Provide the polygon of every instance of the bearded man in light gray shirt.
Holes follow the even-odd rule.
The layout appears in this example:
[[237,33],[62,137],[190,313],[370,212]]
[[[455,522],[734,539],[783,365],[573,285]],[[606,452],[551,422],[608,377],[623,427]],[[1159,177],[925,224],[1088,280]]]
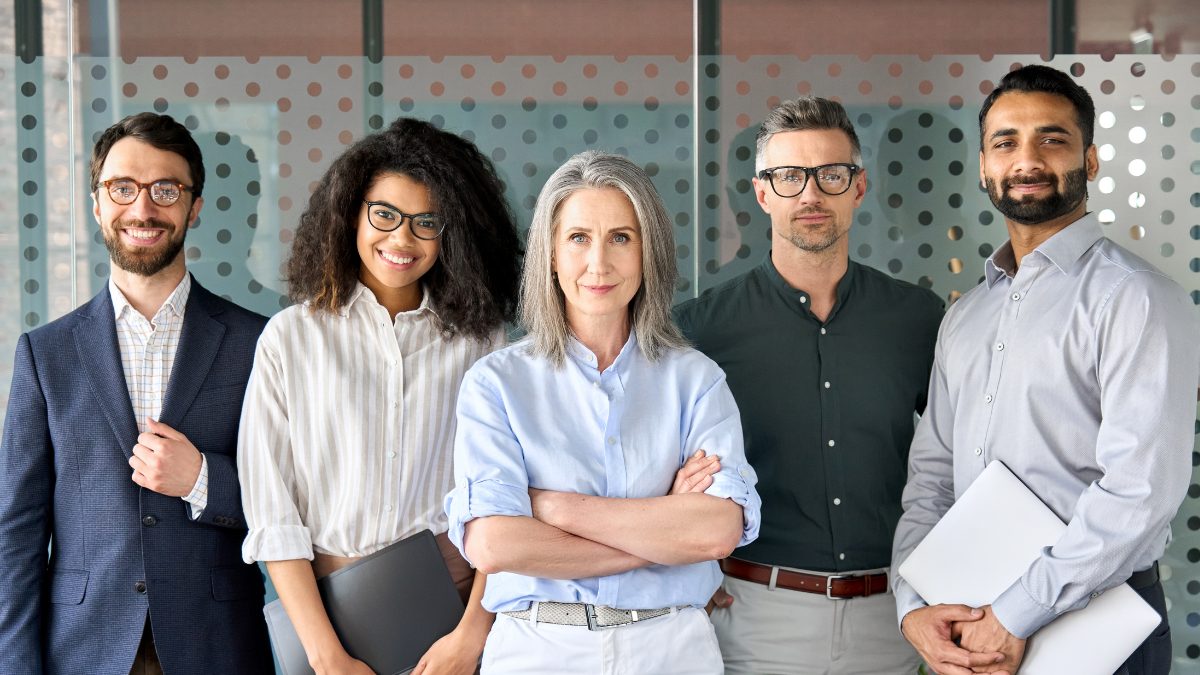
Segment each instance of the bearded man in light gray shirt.
[[910,454],[910,478],[903,495],[904,512],[896,534],[892,565],[896,569],[991,460],[1001,460],[1069,525],[1055,546],[1048,547],[992,605],[974,609],[960,605],[927,606],[900,577],[893,580],[902,632],[936,672],[945,675],[1017,671],[1024,653],[1025,639],[1063,613],[1080,608],[1106,590],[1126,581],[1164,617],[1158,628],[1121,669],[1122,674],[1168,673],[1171,658],[1170,637],[1157,563],[1170,539],[1170,524],[1184,496],[1191,473],[1194,409],[1200,366],[1200,326],[1195,305],[1180,286],[1146,262],[1104,237],[1096,215],[1087,212],[1087,182],[1096,176],[1099,164],[1093,138],[1094,104],[1085,90],[1060,71],[1034,64],[1009,73],[986,100],[980,114],[980,177],[997,209],[1004,215],[1010,239],[986,261],[984,282],[963,296],[947,313],[939,334],[926,414],[919,424]]

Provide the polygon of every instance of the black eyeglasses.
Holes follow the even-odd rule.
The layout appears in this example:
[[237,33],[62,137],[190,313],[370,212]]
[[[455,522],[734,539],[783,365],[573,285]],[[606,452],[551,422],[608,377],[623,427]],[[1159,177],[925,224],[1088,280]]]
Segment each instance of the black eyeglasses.
[[141,183],[128,178],[118,178],[99,182],[97,187],[103,187],[113,202],[120,205],[128,205],[135,202],[143,189],[148,189],[151,201],[157,205],[165,207],[170,206],[177,202],[184,192],[190,192],[192,188],[176,181],[163,179],[148,183]]
[[758,178],[769,180],[774,192],[782,198],[795,197],[803,192],[810,176],[815,176],[818,188],[828,196],[837,196],[846,192],[852,184],[854,176],[862,169],[858,165],[846,163],[832,163],[814,167],[784,166],[765,169],[759,172]]
[[443,232],[445,224],[436,213],[404,214],[385,202],[363,200],[368,208],[367,214],[370,225],[379,231],[390,232],[395,230],[402,226],[405,219],[409,221],[411,231],[415,237],[425,240],[437,239]]

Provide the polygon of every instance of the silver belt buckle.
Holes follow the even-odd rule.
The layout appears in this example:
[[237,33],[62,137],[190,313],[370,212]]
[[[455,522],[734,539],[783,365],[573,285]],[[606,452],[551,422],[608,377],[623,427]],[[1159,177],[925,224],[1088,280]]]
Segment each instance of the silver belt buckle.
[[595,607],[593,604],[584,604],[583,606],[585,614],[586,624],[589,631],[597,631],[602,629],[603,627],[598,624],[598,619]]
[[826,582],[826,592],[825,592],[827,599],[834,600],[841,600],[844,598],[837,598],[832,595],[832,586],[834,581],[844,579],[851,578],[855,575],[843,574],[839,575],[831,575],[827,577]]

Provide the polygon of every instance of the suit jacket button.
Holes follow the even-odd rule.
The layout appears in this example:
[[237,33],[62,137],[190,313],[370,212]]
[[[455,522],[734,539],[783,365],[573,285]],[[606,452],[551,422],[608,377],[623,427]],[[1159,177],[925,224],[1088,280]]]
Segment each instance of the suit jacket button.
[[134,585],[134,589],[137,593],[141,594],[145,594],[147,590],[146,582],[138,580]]
[[152,527],[157,523],[157,519],[152,515],[147,515],[142,518],[142,524],[147,527]]

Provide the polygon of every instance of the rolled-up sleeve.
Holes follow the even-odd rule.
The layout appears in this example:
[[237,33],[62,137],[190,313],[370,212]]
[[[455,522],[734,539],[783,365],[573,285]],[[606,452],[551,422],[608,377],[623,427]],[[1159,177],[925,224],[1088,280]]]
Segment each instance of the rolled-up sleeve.
[[528,492],[529,482],[521,446],[512,431],[504,401],[498,390],[488,379],[488,370],[477,366],[468,371],[460,389],[456,412],[457,422],[454,446],[455,488],[446,496],[444,504],[449,523],[449,538],[467,558],[464,541],[466,524],[473,519],[491,516],[533,516]]
[[243,543],[242,552],[244,562],[313,559],[313,547],[310,532],[301,519],[295,500],[296,490],[295,467],[289,431],[289,416],[281,358],[269,327],[258,343],[254,364],[245,395],[239,429],[237,460],[243,507],[249,531]]
[[701,448],[709,455],[715,454],[720,457],[721,470],[713,476],[713,483],[704,493],[717,497],[730,499],[743,508],[743,530],[738,546],[744,546],[758,538],[760,523],[761,500],[755,488],[757,475],[745,456],[743,432],[738,408],[723,374],[717,369],[719,374],[693,404],[687,419],[682,461]]

